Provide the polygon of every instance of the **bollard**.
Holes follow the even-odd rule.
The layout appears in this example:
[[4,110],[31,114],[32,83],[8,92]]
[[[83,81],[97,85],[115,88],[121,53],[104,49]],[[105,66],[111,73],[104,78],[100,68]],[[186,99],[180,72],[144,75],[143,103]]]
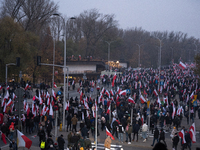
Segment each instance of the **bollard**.
[[59,131],[62,131],[62,124],[61,122]]

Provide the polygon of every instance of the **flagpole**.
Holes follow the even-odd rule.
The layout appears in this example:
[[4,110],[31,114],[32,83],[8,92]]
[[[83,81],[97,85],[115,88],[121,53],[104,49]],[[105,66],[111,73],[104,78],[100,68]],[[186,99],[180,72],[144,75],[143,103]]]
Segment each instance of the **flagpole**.
[[[98,128],[97,123],[97,114],[98,112],[96,107],[95,109],[96,113],[95,124],[96,128],[95,129],[95,146],[96,150],[97,150],[97,126]],[[95,104],[97,108],[97,106],[96,101],[95,99]]]

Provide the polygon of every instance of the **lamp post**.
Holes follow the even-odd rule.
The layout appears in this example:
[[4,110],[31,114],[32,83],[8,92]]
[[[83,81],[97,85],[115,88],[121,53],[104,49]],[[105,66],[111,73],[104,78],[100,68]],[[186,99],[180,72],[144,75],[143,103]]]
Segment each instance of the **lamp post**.
[[[65,90],[66,92],[66,23],[64,18],[59,14],[56,13],[52,15],[57,16],[58,16],[62,18],[64,26],[64,92],[63,107],[63,123],[62,121],[63,125],[63,130],[65,130],[65,109],[66,95]],[[67,80],[67,96],[68,94],[68,78]],[[73,17],[69,18],[72,19],[76,19]]]
[[[110,44],[114,42],[115,41],[107,42],[109,41],[105,41],[108,45],[108,68],[109,66],[110,58]],[[110,68],[109,68],[109,72],[110,72]]]
[[143,44],[138,45],[140,44],[136,44],[139,48],[139,54],[138,63],[138,67],[140,67],[140,48]]
[[195,42],[192,44],[194,44],[196,48],[195,51],[195,55],[197,55],[197,46]]
[[162,44],[161,46],[163,39],[166,39],[164,38],[161,39],[155,36],[152,37],[155,37],[158,41],[159,39],[160,44],[159,48],[160,54],[159,67],[159,73],[158,86],[158,90],[160,87],[160,80],[161,66],[161,50]]

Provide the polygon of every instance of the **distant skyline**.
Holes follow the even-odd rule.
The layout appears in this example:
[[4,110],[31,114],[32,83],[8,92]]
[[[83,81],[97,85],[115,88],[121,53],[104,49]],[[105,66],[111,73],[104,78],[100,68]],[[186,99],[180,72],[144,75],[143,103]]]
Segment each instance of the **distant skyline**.
[[159,31],[163,32],[165,31],[172,32],[170,31],[178,32],[187,33],[189,38],[192,36],[200,40],[200,0],[53,0],[59,7],[59,11],[63,16],[70,17],[77,16],[81,13],[86,10],[97,9],[99,13],[106,14],[115,14],[115,20],[117,20],[119,25],[118,27],[124,29],[128,29],[137,27],[141,27],[142,29],[150,32],[155,31]]

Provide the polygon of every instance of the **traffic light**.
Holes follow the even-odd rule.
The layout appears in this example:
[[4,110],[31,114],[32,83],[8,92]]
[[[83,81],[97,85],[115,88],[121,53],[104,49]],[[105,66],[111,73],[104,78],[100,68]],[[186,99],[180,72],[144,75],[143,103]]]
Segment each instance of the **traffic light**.
[[16,57],[16,66],[18,66],[19,68],[20,64],[20,57]]
[[37,56],[37,65],[40,66],[41,66],[41,56]]

